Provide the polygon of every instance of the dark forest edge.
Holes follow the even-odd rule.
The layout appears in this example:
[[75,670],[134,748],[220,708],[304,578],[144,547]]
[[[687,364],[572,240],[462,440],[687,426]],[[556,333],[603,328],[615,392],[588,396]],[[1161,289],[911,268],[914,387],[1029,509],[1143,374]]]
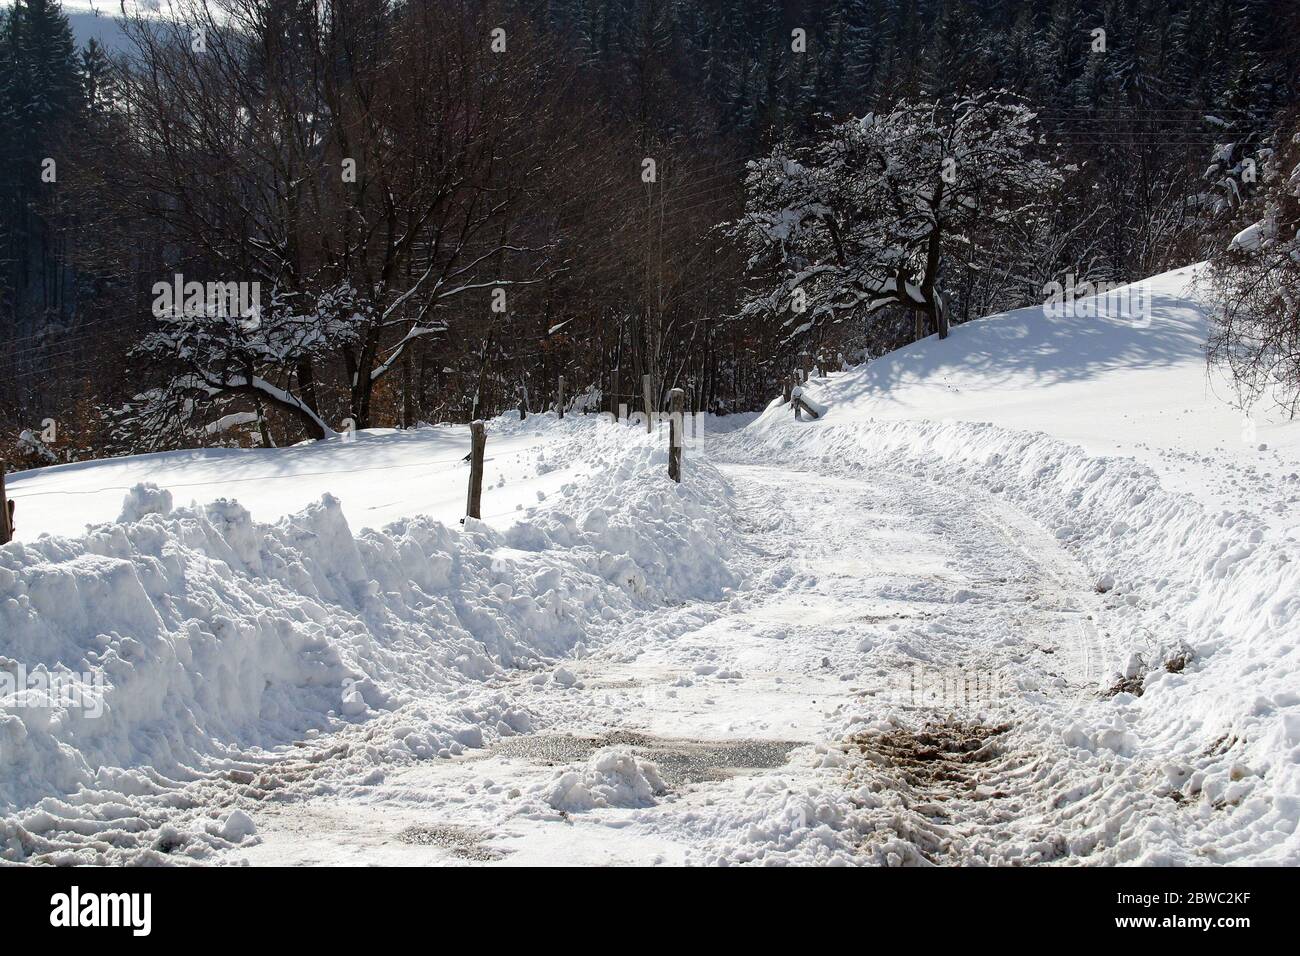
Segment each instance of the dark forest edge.
[[1294,407],[1300,377],[1297,98],[1300,69],[1300,7],[1282,0],[1057,0],[843,0],[827,3],[625,0],[509,2],[227,0],[178,6],[169,16],[129,14],[124,49],[76,48],[66,18],[53,0],[19,0],[0,17],[0,456],[19,466],[202,444],[287,444],[353,428],[413,425],[553,407],[563,376],[571,409],[592,411],[638,404],[643,374],[664,394],[684,387],[692,410],[723,412],[761,407],[806,355],[821,363],[863,360],[976,317],[1040,302],[1051,283],[1124,282],[1211,257],[1203,283],[1221,318],[1210,352],[1231,365],[1248,398],[1268,393]]

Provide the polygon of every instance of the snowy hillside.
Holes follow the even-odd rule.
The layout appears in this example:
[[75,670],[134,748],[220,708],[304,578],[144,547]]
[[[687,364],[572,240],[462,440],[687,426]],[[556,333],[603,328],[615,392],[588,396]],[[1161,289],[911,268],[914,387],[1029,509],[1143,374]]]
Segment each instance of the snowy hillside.
[[[1050,316],[1037,306],[957,326],[948,341],[930,337],[846,375],[837,375],[811,392],[834,406],[832,420],[859,419],[988,422],[1003,428],[1042,432],[1075,444],[1094,455],[1131,457],[1156,471],[1167,489],[1189,493],[1209,506],[1232,509],[1248,505],[1285,530],[1300,530],[1300,426],[1272,408],[1257,407],[1247,416],[1236,406],[1233,386],[1221,373],[1207,369],[1205,353],[1209,322],[1194,297],[1195,268],[1188,267],[1139,283],[1140,293],[1129,295],[1129,286],[1114,292],[1109,315],[1103,299],[1102,315]],[[1129,314],[1134,305],[1150,301],[1150,316]]]
[[1132,317],[1054,319],[1033,308],[974,322],[807,386],[824,417],[800,422],[778,401],[753,420],[720,422],[688,456],[681,486],[665,478],[665,435],[585,416],[491,422],[483,520],[461,526],[467,470],[463,427],[379,433],[279,450],[174,453],[44,469],[15,476],[19,539],[0,550],[0,665],[43,675],[63,696],[0,687],[0,859],[49,862],[1244,863],[1300,863],[1300,545],[1294,540],[1298,426],[1261,417],[1250,431],[1203,363],[1205,323],[1181,272],[1152,279],[1150,323]]

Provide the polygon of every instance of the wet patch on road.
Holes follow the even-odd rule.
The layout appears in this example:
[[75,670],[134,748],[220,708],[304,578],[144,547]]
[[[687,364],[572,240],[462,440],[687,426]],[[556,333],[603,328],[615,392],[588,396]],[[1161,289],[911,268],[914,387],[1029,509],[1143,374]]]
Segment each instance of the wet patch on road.
[[653,761],[658,767],[661,776],[670,789],[695,783],[723,780],[747,771],[781,767],[787,762],[790,752],[801,743],[792,741],[747,739],[731,741],[711,741],[676,738],[662,738],[634,731],[614,731],[596,736],[547,734],[508,738],[494,749],[499,756],[525,759],[551,766],[572,764],[585,760],[600,749],[616,746],[626,747],[639,757]]
[[931,721],[918,729],[899,727],[884,733],[860,734],[850,739],[850,743],[870,763],[897,772],[907,784],[925,791],[931,798],[942,799],[947,795],[968,795],[985,779],[984,766],[1004,753],[999,739],[1010,729],[1010,724],[990,725],[960,721]]
[[397,839],[401,842],[414,845],[433,846],[444,849],[457,858],[478,862],[498,861],[505,855],[501,851],[480,845],[488,838],[489,834],[477,828],[453,824],[433,824],[429,825],[415,825],[408,827],[397,834]]

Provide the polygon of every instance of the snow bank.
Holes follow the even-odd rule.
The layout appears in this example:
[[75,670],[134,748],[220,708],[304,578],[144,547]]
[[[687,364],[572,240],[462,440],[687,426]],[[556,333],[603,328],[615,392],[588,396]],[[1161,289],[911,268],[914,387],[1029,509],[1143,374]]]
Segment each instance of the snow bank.
[[[1056,734],[1066,747],[1098,754],[1099,763],[1137,768],[1156,777],[1149,784],[1150,793],[1204,817],[1199,858],[1210,862],[1300,860],[1300,548],[1290,535],[1271,530],[1259,514],[1246,510],[1210,512],[1189,495],[1169,492],[1151,469],[1130,459],[1093,457],[1078,446],[1049,437],[978,423],[915,420],[885,421],[833,408],[829,421],[795,423],[785,407],[775,406],[736,439],[739,446],[758,458],[819,459],[824,471],[889,472],[903,481],[933,482],[958,495],[1008,502],[1048,530],[1083,563],[1102,598],[1112,680],[1125,675],[1140,679],[1141,697],[1125,693],[1104,699],[1102,686],[1071,715],[1044,711],[1043,721],[1062,721],[1039,731]],[[1129,841],[1118,859],[1145,862],[1188,861],[1157,814],[1127,816]],[[854,372],[838,383],[839,391],[852,391]]]
[[[564,446],[590,472],[567,483],[549,504],[502,533],[477,520],[452,529],[427,517],[405,518],[377,531],[352,532],[338,500],[331,495],[274,524],[260,524],[235,500],[173,509],[169,493],[141,485],[128,492],[119,521],[91,527],[81,538],[45,537],[0,548],[0,675],[13,678],[0,685],[0,811],[11,813],[47,797],[97,788],[150,789],[162,776],[185,780],[237,753],[278,747],[387,712],[386,737],[369,745],[377,759],[447,755],[531,728],[531,720],[502,694],[476,688],[514,668],[536,668],[658,602],[715,597],[732,584],[721,525],[729,505],[726,482],[706,463],[688,458],[686,483],[668,482],[662,438],[593,419],[566,426],[578,439]],[[0,857],[22,858],[31,846],[0,822]]]

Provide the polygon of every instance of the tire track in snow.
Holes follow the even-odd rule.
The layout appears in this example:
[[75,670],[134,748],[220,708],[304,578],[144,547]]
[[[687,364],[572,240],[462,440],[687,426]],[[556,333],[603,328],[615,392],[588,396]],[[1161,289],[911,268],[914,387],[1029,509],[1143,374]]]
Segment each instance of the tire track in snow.
[[[957,556],[954,585],[964,570],[975,597],[954,592],[954,609],[973,599],[994,605],[966,648],[951,648],[963,663],[1009,671],[1014,681],[1002,700],[965,700],[948,692],[938,701],[876,697],[868,711],[877,724],[852,737],[849,785],[869,792],[852,827],[862,834],[862,851],[872,862],[1047,862],[1104,850],[1114,828],[1095,827],[1096,805],[1149,810],[1156,802],[1150,783],[1154,772],[1137,762],[1074,761],[1061,737],[1075,714],[1095,710],[1106,659],[1098,598],[1082,565],[1030,517],[990,495],[943,486],[910,472],[871,471],[870,484],[905,490],[892,498],[893,507],[952,547]],[[843,493],[862,482],[861,474],[831,477]],[[990,618],[999,619],[1007,640],[990,642]],[[973,621],[959,612],[945,623]]]

